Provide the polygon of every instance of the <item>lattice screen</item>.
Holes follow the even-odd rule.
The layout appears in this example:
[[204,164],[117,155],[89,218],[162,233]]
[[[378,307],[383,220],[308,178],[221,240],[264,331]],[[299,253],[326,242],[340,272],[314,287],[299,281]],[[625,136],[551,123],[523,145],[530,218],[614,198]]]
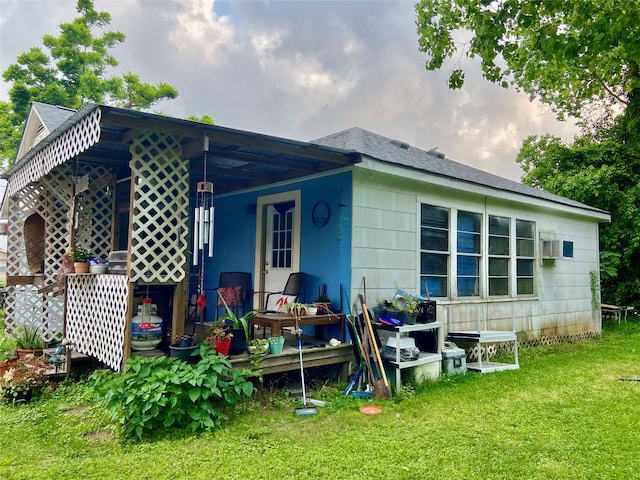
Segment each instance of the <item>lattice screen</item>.
[[67,278],[67,337],[73,345],[73,349],[79,352],[93,357],[101,361],[114,370],[120,371],[122,365],[126,320],[127,303],[129,283],[127,277],[123,275],[72,275]]
[[75,243],[92,249],[95,255],[106,261],[112,242],[112,224],[114,216],[114,170],[98,166],[93,167],[84,166],[77,176],[90,174],[89,191],[81,194],[76,197],[78,216],[77,226],[75,230]]
[[131,281],[141,281],[149,283],[177,283],[183,280],[186,275],[188,230],[189,170],[188,160],[182,159],[182,149],[178,137],[154,133],[147,133],[134,140],[130,148],[132,158],[130,163],[134,189],[134,205],[131,217],[132,225],[131,266]]
[[8,194],[12,196],[33,182],[38,181],[56,167],[73,158],[98,142],[100,138],[100,128],[101,110],[97,107],[75,125],[70,128],[54,141],[35,154],[31,159],[13,173],[8,184]]
[[[8,276],[28,276],[32,274],[28,266],[24,233],[25,218],[34,213],[39,214],[45,221],[45,250],[43,286],[54,283],[63,256],[69,248],[69,234],[70,208],[73,183],[71,165],[65,164],[54,169],[38,182],[28,185],[9,199],[9,226],[7,272]],[[27,285],[8,287],[5,315],[5,324],[10,335],[22,324],[35,324],[41,329],[45,341],[61,340],[63,326],[63,298],[50,293],[40,294],[37,287]],[[80,204],[87,215],[88,223],[83,224],[76,236],[86,235],[86,245],[97,253],[106,256],[111,244],[111,221],[113,213],[113,203],[111,197],[112,172],[102,167],[85,169],[79,174],[90,173],[90,191],[80,198]]]

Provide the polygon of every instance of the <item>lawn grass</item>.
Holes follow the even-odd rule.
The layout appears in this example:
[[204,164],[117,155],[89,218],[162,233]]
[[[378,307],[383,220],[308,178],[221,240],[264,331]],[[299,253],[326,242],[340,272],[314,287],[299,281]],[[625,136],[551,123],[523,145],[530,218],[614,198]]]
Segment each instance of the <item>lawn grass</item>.
[[[384,409],[378,416],[364,416],[357,411],[363,401],[329,394],[330,406],[319,408],[317,417],[296,417],[293,404],[283,396],[262,395],[215,432],[194,436],[179,431],[161,432],[155,439],[137,443],[122,443],[102,409],[89,401],[85,384],[76,384],[58,390],[53,397],[24,406],[0,406],[0,479],[344,479],[523,479],[593,479],[638,478],[640,451],[638,408],[640,382],[619,379],[640,377],[640,323],[631,323],[605,330],[601,338],[535,348],[523,348],[520,352],[521,370],[451,377],[404,390],[401,398],[378,402]],[[316,390],[311,397],[316,398],[322,394]]]

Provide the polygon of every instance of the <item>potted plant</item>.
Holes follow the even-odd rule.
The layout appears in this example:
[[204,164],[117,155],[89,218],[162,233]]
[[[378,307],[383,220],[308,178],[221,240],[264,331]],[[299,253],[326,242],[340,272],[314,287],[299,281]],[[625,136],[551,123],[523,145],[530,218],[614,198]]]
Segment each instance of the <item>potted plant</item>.
[[383,300],[378,302],[378,308],[375,309],[378,316],[386,316],[394,318],[406,324],[415,324],[418,314],[419,302],[409,293],[398,290],[391,300]]
[[196,342],[196,335],[191,335],[185,334],[180,336],[176,336],[173,340],[172,344],[169,346],[170,350],[170,357],[178,358],[187,362],[188,363],[197,363],[199,356],[193,354],[199,349],[199,345]]
[[41,357],[43,354],[43,350],[44,342],[37,328],[30,325],[26,325],[19,328],[18,333],[15,339],[16,348],[19,359],[24,359],[28,354],[32,354],[37,357]]
[[90,249],[76,246],[72,248],[70,254],[74,261],[74,269],[76,274],[81,273],[89,273],[89,259],[92,255],[92,251]]
[[289,314],[289,315],[298,317],[308,315],[309,313],[308,305],[300,302],[292,302],[290,303],[284,304],[279,307],[279,312]]
[[230,329],[220,324],[214,324],[209,330],[209,335],[206,340],[211,343],[215,346],[215,350],[219,353],[225,356],[229,355],[229,350],[233,334]]
[[219,290],[218,295],[222,302],[225,308],[225,315],[218,320],[217,324],[228,325],[232,326],[232,343],[229,350],[229,354],[234,355],[245,352],[247,348],[247,341],[249,337],[249,324],[251,320],[258,312],[254,310],[247,312],[242,316],[240,317],[236,315],[226,302]]
[[262,338],[258,338],[250,341],[248,346],[248,350],[250,354],[260,355],[268,353],[269,348],[269,340]]
[[313,300],[312,304],[317,307],[317,313],[330,313],[330,307],[331,301],[327,294],[327,288],[326,283],[322,283],[319,289],[319,293],[317,297]]
[[284,346],[284,340],[285,340],[283,336],[278,336],[276,337],[269,337],[268,341],[269,343],[269,349],[272,354],[281,354]]

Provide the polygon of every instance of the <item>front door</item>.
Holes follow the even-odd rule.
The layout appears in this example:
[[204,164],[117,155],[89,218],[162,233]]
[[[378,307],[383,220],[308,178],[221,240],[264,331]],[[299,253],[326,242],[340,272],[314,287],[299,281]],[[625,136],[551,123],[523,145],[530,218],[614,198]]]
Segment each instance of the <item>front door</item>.
[[[282,291],[290,274],[299,270],[300,235],[299,229],[300,219],[300,192],[296,191],[259,198],[257,208],[258,217],[257,240],[256,245],[261,246],[257,256],[256,272],[260,272],[260,275],[256,275],[258,283],[256,292],[277,292]],[[254,306],[258,308],[265,306],[266,294],[261,294],[255,300]],[[272,295],[269,300],[272,305],[266,305],[267,310],[277,310],[275,303],[278,299],[279,295]]]

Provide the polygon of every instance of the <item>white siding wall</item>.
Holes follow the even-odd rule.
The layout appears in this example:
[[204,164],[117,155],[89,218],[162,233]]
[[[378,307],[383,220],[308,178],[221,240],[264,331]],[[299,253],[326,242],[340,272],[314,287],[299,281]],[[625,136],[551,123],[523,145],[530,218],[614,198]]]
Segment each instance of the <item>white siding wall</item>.
[[[536,251],[535,295],[528,297],[491,298],[481,297],[438,299],[438,318],[447,322],[449,330],[464,330],[484,328],[495,330],[511,330],[514,326],[523,338],[560,337],[600,331],[600,312],[593,310],[590,282],[590,272],[599,270],[598,237],[598,220],[568,212],[561,206],[554,210],[525,198],[523,203],[442,186],[425,184],[418,181],[357,168],[354,174],[352,260],[352,297],[362,292],[365,277],[368,305],[373,307],[378,299],[390,297],[396,286],[419,292],[419,238],[420,204],[425,203],[452,208],[451,228],[455,229],[454,210],[458,209],[492,215],[536,222]],[[553,261],[541,261],[540,234],[548,238],[574,242],[574,258],[560,258]],[[455,277],[449,282],[455,292]],[[482,272],[482,283],[486,283],[486,273]],[[486,231],[482,238],[486,241]]]

